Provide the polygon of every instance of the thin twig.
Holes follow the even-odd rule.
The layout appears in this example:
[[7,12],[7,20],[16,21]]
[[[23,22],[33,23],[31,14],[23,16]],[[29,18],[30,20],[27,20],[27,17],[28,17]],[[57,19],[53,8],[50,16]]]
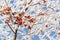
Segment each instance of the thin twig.
[[11,12],[10,15],[12,23],[13,23],[13,17]]
[[9,24],[7,22],[8,27],[10,28],[13,33],[15,33]]
[[31,0],[29,0],[31,1],[27,4],[29,4],[33,1]]

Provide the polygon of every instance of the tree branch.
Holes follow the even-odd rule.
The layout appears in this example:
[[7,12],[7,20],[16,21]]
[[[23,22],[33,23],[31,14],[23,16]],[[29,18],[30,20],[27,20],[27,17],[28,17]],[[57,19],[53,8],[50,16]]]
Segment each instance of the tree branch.
[[17,36],[17,33],[18,29],[16,29],[15,32],[14,36],[14,40],[16,40]]
[[31,1],[27,4],[29,4],[33,1],[31,0],[29,0]]
[[15,33],[9,24],[7,22],[8,27],[10,28],[13,33]]

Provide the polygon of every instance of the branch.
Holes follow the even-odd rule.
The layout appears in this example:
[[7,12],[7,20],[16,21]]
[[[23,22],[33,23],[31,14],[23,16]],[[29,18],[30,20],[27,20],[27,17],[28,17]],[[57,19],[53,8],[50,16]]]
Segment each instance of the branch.
[[15,30],[14,40],[16,40],[17,36],[17,33],[18,29]]
[[[13,33],[15,33],[8,23],[7,22],[8,27],[12,30]],[[6,24],[0,24],[0,26],[6,26]]]
[[13,17],[11,12],[10,15],[12,24],[13,22]]
[[29,4],[33,1],[31,0],[29,0],[31,1],[27,4]]
[[18,26],[15,31],[14,40],[16,40],[17,36],[17,33],[19,26]]
[[9,24],[7,22],[8,27],[10,28],[13,33],[15,33]]

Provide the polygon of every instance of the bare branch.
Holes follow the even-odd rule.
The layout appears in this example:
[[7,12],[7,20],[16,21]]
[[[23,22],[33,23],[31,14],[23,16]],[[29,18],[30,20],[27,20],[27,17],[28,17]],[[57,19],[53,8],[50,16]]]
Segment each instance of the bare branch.
[[15,33],[9,24],[7,22],[8,27],[10,28],[13,33]]
[[18,29],[16,29],[15,32],[14,36],[14,40],[16,40],[17,36],[17,33]]
[[29,4],[33,1],[31,0],[29,0],[31,1],[27,4]]
[[16,40],[17,36],[17,32],[19,27],[18,25],[15,31],[14,38],[14,40]]

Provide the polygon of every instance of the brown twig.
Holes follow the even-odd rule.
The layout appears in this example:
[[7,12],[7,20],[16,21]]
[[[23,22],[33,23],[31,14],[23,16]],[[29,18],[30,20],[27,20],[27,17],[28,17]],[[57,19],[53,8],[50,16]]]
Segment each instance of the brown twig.
[[13,33],[15,33],[9,24],[7,22],[8,27],[10,28]]
[[18,29],[15,30],[15,33],[9,24],[7,23],[9,27],[14,34],[14,40],[16,40],[17,36],[17,33]]
[[14,40],[16,40],[17,36],[17,33],[18,29],[16,29],[15,32],[14,36]]
[[31,0],[29,0],[31,1],[27,4],[29,4],[33,1]]
[[17,38],[17,33],[19,26],[17,26],[17,27],[14,34],[14,40],[18,39]]

